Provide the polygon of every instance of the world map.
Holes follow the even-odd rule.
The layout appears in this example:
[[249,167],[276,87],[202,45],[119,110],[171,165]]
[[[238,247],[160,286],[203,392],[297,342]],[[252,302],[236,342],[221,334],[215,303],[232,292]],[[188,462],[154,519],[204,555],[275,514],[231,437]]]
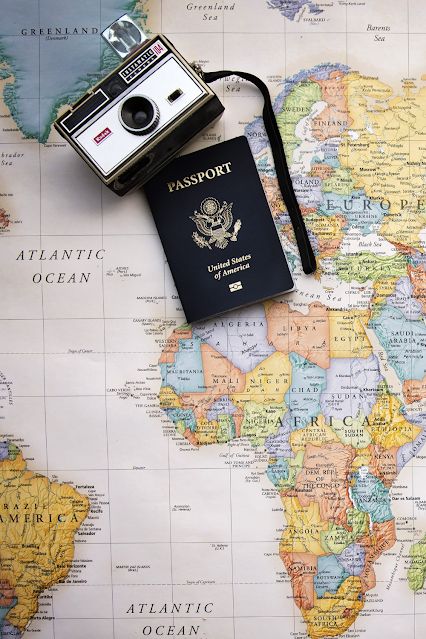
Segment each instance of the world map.
[[[102,11],[81,2],[67,5],[57,26],[49,18],[56,4],[45,0],[27,16],[23,2],[8,3],[0,38],[0,79],[3,132],[1,162],[9,171],[0,184],[0,238],[6,248],[1,259],[5,296],[0,322],[9,337],[0,342],[0,413],[6,427],[0,442],[0,639],[19,637],[35,627],[45,637],[68,638],[67,621],[74,621],[76,636],[119,638],[160,634],[197,635],[210,639],[246,636],[235,605],[238,582],[232,541],[192,532],[183,518],[179,544],[206,544],[205,552],[230,552],[233,612],[216,616],[233,621],[230,627],[196,625],[222,603],[206,589],[221,579],[190,578],[198,561],[207,574],[213,562],[196,554],[183,562],[181,581],[175,576],[178,527],[174,519],[194,512],[213,528],[222,517],[213,486],[207,500],[201,488],[192,501],[185,491],[174,502],[170,445],[176,446],[176,469],[210,447],[215,452],[195,463],[194,469],[208,471],[213,459],[227,456],[226,472],[238,467],[269,486],[253,505],[252,522],[264,496],[273,502],[282,522],[274,549],[284,570],[277,583],[285,582],[296,610],[291,617],[295,637],[378,636],[369,626],[371,604],[379,588],[414,597],[414,624],[423,624],[426,573],[426,499],[423,486],[413,479],[417,466],[421,473],[426,437],[426,95],[425,76],[399,78],[400,90],[366,69],[322,60],[270,81],[274,89],[274,108],[294,187],[317,259],[318,271],[308,279],[303,274],[290,220],[278,190],[269,145],[258,108],[239,124],[249,141],[277,228],[296,282],[294,293],[197,324],[184,325],[174,289],[155,271],[148,282],[132,256],[140,253],[136,239],[153,232],[139,226],[139,201],[131,200],[131,219],[121,236],[102,209],[101,231],[78,232],[77,247],[73,225],[43,231],[43,212],[50,197],[39,194],[40,221],[28,233],[16,186],[24,172],[25,153],[62,153],[63,144],[52,133],[52,122],[62,107],[74,101],[117,63],[99,41],[100,29],[126,10],[152,31],[177,31],[189,15],[196,49],[205,18],[222,19],[222,36],[235,10],[246,17],[249,34],[256,5],[197,8],[185,2],[173,10],[166,3],[102,0]],[[22,308],[14,293],[42,247],[50,246],[50,260],[61,254],[48,238],[74,249],[74,260],[92,259],[87,241],[98,242],[93,289],[51,300],[42,286],[40,315],[25,315],[24,307],[33,305],[35,281],[22,291]],[[298,35],[334,20],[341,10],[335,3],[270,0],[258,8],[259,20],[282,19],[283,31]],[[69,611],[66,598],[88,581],[96,592],[83,615]],[[30,433],[32,410],[20,407],[35,397],[44,405],[40,441]],[[147,429],[139,443],[145,463],[137,463],[141,406],[147,421],[163,428],[168,448]],[[379,2],[360,5],[370,39],[385,29],[373,25]],[[137,498],[132,492],[144,472],[165,472],[165,492],[158,492],[152,481],[141,482]],[[170,546],[171,576],[159,578],[162,569],[160,543]],[[40,184],[60,203],[47,173],[40,169]],[[95,207],[95,177],[81,188]],[[41,377],[36,392],[27,379],[27,369]],[[253,587],[260,594],[265,572],[256,571]],[[129,328],[129,321],[145,335],[132,333],[132,343],[122,336]],[[112,592],[111,611],[104,613],[105,591]],[[223,129],[217,130],[205,143],[223,140]],[[234,450],[253,462],[233,463]],[[229,87],[229,94],[246,90],[245,82]],[[191,595],[175,594],[184,586],[194,589]],[[53,589],[54,606],[42,598]],[[49,373],[54,357],[59,357],[56,373]],[[88,310],[94,298],[101,300],[96,311]],[[23,415],[29,426],[20,425],[14,414]],[[83,172],[69,160],[70,174]],[[95,562],[93,584],[87,565]],[[166,299],[165,311],[151,311]],[[154,594],[167,585],[171,595]],[[108,554],[98,559],[97,543]],[[123,242],[113,260],[114,242]],[[91,423],[100,424],[91,441]],[[115,318],[114,311],[121,303],[125,310]],[[27,333],[20,325],[38,323]],[[116,418],[116,435],[107,431]],[[123,441],[123,452],[111,461]],[[169,525],[169,541],[161,536]],[[149,268],[144,254],[140,267]],[[129,484],[119,483],[128,472]]]

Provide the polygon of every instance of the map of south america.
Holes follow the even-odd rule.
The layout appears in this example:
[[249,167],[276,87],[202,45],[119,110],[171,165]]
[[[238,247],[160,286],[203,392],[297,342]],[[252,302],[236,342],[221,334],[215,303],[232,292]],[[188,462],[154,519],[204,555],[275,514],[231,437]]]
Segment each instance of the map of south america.
[[89,512],[89,502],[87,497],[79,493],[71,486],[50,481],[47,477],[30,472],[19,448],[7,441],[0,441],[0,537],[1,541],[0,560],[0,639],[21,636],[38,610],[38,598],[41,592],[66,578],[71,567],[74,554],[74,537]]

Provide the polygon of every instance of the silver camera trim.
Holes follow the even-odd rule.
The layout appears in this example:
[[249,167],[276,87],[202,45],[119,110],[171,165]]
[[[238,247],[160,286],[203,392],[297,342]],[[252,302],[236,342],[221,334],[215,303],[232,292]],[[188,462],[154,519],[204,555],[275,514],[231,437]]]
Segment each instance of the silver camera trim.
[[[160,114],[158,106],[151,98],[143,94],[134,94],[132,95],[128,95],[123,101],[121,105],[118,113],[118,117],[120,122],[124,129],[125,129],[131,133],[138,135],[145,135],[153,131],[158,125],[160,118]],[[145,127],[141,128],[133,128],[128,125],[123,121],[122,114],[122,109],[126,102],[135,98],[139,98],[143,98],[149,102],[153,108],[153,116],[150,122]]]

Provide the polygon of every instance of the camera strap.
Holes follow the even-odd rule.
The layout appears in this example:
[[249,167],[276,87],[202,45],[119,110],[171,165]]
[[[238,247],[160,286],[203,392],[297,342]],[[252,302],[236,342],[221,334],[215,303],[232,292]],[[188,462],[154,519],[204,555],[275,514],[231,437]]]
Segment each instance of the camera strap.
[[310,274],[316,271],[316,262],[315,257],[297,199],[294,192],[284,150],[283,144],[273,109],[268,88],[260,78],[249,73],[244,72],[223,70],[215,72],[204,72],[202,77],[207,84],[234,74],[254,84],[261,92],[264,98],[263,117],[265,127],[269,140],[274,161],[276,174],[281,193],[293,227],[301,259],[304,274]]

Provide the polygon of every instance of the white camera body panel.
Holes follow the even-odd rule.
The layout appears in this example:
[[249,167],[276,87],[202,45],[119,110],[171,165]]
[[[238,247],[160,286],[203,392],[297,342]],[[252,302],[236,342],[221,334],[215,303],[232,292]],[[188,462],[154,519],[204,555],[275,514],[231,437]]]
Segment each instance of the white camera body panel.
[[[109,105],[106,112],[101,112],[87,123],[87,127],[83,131],[73,135],[76,142],[91,159],[105,177],[132,155],[137,149],[141,149],[152,138],[168,125],[197,100],[203,93],[201,86],[186,71],[176,59],[171,55],[161,66],[135,86],[130,87],[128,91],[120,95],[116,102]],[[160,115],[158,126],[151,132],[146,135],[139,135],[131,133],[124,128],[119,116],[123,102],[130,97],[136,95],[148,96],[157,104]],[[167,98],[178,88],[183,92],[177,100],[170,103]],[[103,131],[107,131],[106,135],[102,136]]]

